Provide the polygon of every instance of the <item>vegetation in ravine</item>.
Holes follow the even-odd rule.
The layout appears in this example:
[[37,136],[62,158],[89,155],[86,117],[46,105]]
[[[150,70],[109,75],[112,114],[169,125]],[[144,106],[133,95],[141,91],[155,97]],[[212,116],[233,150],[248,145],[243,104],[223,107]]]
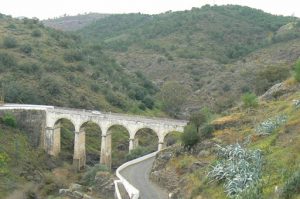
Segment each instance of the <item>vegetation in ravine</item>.
[[256,9],[234,5],[218,6],[211,6],[207,5],[200,8],[177,12],[170,11],[156,15],[136,14],[128,14],[112,15],[94,22],[94,23],[77,31],[86,42],[97,43],[102,46],[103,50],[112,56],[125,68],[131,71],[140,71],[147,77],[154,81],[161,88],[170,81],[177,82],[183,87],[187,88],[188,92],[180,110],[185,116],[199,108],[197,106],[207,106],[215,111],[220,112],[236,105],[242,95],[248,92],[260,95],[273,85],[287,78],[292,70],[294,62],[299,56],[299,20],[294,17],[275,16]]

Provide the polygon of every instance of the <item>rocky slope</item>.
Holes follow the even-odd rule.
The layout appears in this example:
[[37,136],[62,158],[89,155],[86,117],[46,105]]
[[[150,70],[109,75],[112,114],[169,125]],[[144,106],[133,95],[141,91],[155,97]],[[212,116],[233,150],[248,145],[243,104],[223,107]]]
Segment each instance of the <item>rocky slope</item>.
[[[218,117],[210,122],[215,128],[213,134],[213,138],[204,140],[193,147],[191,151],[185,149],[180,146],[172,147],[162,151],[158,155],[152,169],[151,178],[165,187],[172,193],[172,198],[195,198],[199,199],[212,198],[230,198],[225,192],[225,180],[216,181],[207,175],[218,162],[219,146],[225,146],[238,143],[250,150],[260,149],[263,162],[260,181],[261,183],[258,193],[253,189],[246,193],[242,198],[275,198],[299,198],[300,194],[299,189],[297,189],[299,179],[298,174],[300,162],[299,149],[300,138],[299,135],[299,112],[300,84],[291,79],[273,87],[260,99],[258,107],[249,109],[242,106],[236,107],[230,110],[226,115]],[[282,123],[278,123],[279,117],[284,119]],[[275,119],[277,122],[275,126]]]

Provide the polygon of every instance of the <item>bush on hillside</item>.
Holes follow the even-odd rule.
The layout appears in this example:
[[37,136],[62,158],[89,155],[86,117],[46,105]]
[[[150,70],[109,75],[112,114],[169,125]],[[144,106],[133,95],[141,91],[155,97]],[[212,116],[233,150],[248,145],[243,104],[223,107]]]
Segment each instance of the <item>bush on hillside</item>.
[[17,40],[15,38],[11,37],[5,37],[3,41],[3,44],[5,48],[15,48],[17,45]]
[[16,127],[16,120],[14,116],[12,114],[6,113],[3,117],[2,119],[4,124],[7,126],[14,127]]
[[176,117],[180,112],[186,100],[187,94],[188,96],[189,91],[184,85],[174,81],[168,81],[170,82],[165,82],[162,87],[160,93],[160,98],[161,98],[164,111],[165,111],[170,115]]
[[106,100],[112,105],[121,109],[125,111],[126,110],[128,109],[128,105],[125,97],[120,93],[114,92],[110,92],[109,90],[105,96]]
[[35,29],[37,30],[32,31],[31,36],[36,37],[41,37],[42,33],[39,29]]
[[145,106],[149,109],[153,109],[154,105],[154,101],[152,97],[148,96],[146,96],[142,101]]
[[104,165],[103,165],[98,164],[93,167],[88,168],[88,169],[84,174],[80,182],[81,183],[84,185],[89,186],[93,185],[97,172],[104,171],[109,171],[107,167]]
[[260,69],[256,72],[255,73],[255,81],[254,85],[255,87],[255,91],[257,94],[261,94],[264,93],[271,87],[275,84],[279,83],[284,80],[290,76],[289,69],[289,68],[281,66],[268,66],[261,69]]
[[143,156],[152,152],[149,148],[145,147],[142,147],[140,146],[132,150],[126,155],[126,159],[127,161],[135,159]]
[[257,96],[253,93],[247,93],[242,96],[243,106],[247,108],[253,108],[258,106],[258,101]]
[[[15,57],[14,57],[11,55],[7,53],[0,53],[0,69],[5,70],[3,69],[7,69],[7,67],[11,67],[17,65],[17,63]],[[6,67],[3,67],[4,66]]]
[[184,147],[190,150],[197,142],[198,144],[199,138],[199,137],[196,126],[193,124],[188,124],[186,127],[185,125],[184,132],[181,137],[181,140]]
[[74,51],[70,51],[64,54],[64,60],[68,62],[72,62],[81,61],[83,60],[83,55],[81,51],[77,50],[72,50]]
[[50,95],[55,96],[59,96],[57,95],[61,94],[63,85],[61,83],[58,79],[53,76],[45,76],[41,81],[40,85],[43,90],[47,90]]
[[214,126],[210,124],[205,124],[200,128],[199,133],[199,137],[200,135],[199,139],[202,140],[209,138],[213,137],[212,136],[212,134],[214,130]]
[[8,156],[6,153],[2,152],[0,152],[0,176],[3,174],[7,173]]
[[20,47],[21,52],[25,53],[23,54],[31,55],[32,51],[32,48],[30,44],[25,44]]
[[282,192],[281,196],[285,199],[289,199],[293,197],[294,195],[299,194],[300,194],[300,171],[297,171],[288,179],[284,186],[282,190]]

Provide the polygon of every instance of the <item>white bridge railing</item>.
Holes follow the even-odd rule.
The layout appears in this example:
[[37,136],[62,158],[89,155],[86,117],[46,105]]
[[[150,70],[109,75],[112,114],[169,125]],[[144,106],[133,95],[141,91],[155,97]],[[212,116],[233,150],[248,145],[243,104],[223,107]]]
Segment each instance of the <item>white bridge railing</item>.
[[141,157],[130,161],[125,163],[119,167],[118,168],[116,171],[116,175],[119,179],[120,180],[115,180],[114,185],[115,183],[115,195],[117,199],[122,199],[121,193],[120,193],[118,185],[120,183],[122,183],[126,190],[128,194],[130,199],[138,199],[140,194],[139,190],[129,183],[120,173],[123,169],[127,168],[127,167],[132,165],[143,161],[155,156],[158,152],[158,151],[152,153]]

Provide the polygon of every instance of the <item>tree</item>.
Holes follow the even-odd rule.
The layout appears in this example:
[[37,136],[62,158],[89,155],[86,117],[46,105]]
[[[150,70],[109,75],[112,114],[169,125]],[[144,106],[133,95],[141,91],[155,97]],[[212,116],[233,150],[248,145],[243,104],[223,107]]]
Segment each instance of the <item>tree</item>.
[[199,141],[199,138],[198,133],[196,127],[194,124],[188,124],[186,127],[185,125],[184,132],[181,137],[182,144],[183,144],[185,148],[190,149]]
[[17,42],[15,38],[11,37],[5,37],[3,41],[3,44],[5,48],[15,48],[17,46]]
[[161,89],[160,96],[162,103],[164,111],[165,111],[172,116],[176,117],[178,115],[181,110],[182,106],[183,106],[188,93],[188,89],[186,87],[179,83],[174,81],[165,82]]
[[194,113],[193,113],[190,118],[190,122],[194,124],[196,127],[198,133],[199,131],[200,126],[207,122],[207,118],[205,114],[201,111],[198,112]]

